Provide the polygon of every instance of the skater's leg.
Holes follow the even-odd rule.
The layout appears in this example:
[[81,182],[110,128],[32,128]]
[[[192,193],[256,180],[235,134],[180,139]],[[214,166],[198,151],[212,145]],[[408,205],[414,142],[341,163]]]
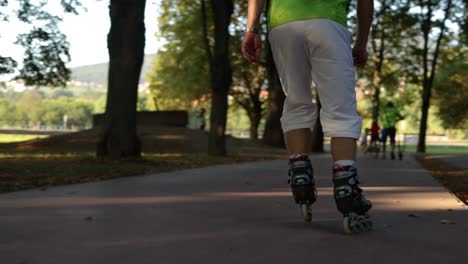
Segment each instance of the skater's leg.
[[341,160],[351,160],[355,161],[356,159],[356,139],[352,138],[338,137],[333,137],[331,140],[331,152],[334,162]]
[[291,130],[285,133],[285,140],[288,152],[290,156],[296,154],[305,153],[309,153],[309,147],[311,144],[310,140],[311,136],[311,132],[309,128],[305,128],[301,129],[297,129]]
[[316,201],[317,197],[312,165],[309,158],[305,153],[308,153],[310,144],[310,129],[308,128],[298,129],[291,130],[285,133],[285,139],[289,155],[290,155],[289,164],[289,181],[295,202],[301,206],[301,210],[305,221],[310,223],[312,214],[310,205]]
[[388,129],[390,130],[389,132],[391,147],[391,159],[394,160],[395,158],[395,153],[396,137],[396,130],[397,129],[393,128]]
[[314,127],[317,115],[316,106],[313,102],[311,89],[312,85],[311,69],[304,31],[304,21],[296,21],[276,27],[270,32],[269,36],[273,54],[280,78],[282,86],[286,96],[281,121],[282,127],[285,134],[285,141],[290,155],[289,164],[289,181],[295,201],[302,206],[305,205],[306,213],[303,217],[310,222],[309,205],[316,201],[315,183],[313,177],[313,170],[310,160],[306,154],[309,150],[310,144],[310,129]]
[[371,207],[371,203],[365,199],[359,186],[359,180],[357,176],[357,169],[355,164],[356,156],[356,141],[359,137],[361,129],[361,119],[357,113],[356,103],[354,71],[352,54],[350,45],[351,35],[346,29],[331,21],[327,20],[316,19],[309,27],[319,30],[308,36],[312,39],[320,39],[319,43],[309,42],[312,61],[312,77],[317,86],[317,90],[322,104],[320,115],[324,134],[332,138],[332,156],[334,161],[333,172],[334,193],[337,209],[344,215],[345,230],[367,230],[371,225],[366,213]]
[[386,159],[386,145],[387,139],[390,135],[390,129],[388,128],[383,128],[381,133],[382,135],[381,139],[382,147],[382,158],[385,159]]

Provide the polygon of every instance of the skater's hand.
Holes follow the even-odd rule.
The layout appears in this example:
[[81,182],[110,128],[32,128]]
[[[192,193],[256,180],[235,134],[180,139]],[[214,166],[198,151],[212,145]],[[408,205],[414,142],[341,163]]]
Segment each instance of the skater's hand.
[[244,58],[253,63],[258,63],[261,53],[261,41],[257,33],[251,32],[247,32],[244,37],[242,45],[242,53],[243,51]]
[[354,66],[362,68],[366,66],[367,59],[368,55],[365,47],[361,47],[360,45],[356,45],[353,49],[352,52],[354,64]]

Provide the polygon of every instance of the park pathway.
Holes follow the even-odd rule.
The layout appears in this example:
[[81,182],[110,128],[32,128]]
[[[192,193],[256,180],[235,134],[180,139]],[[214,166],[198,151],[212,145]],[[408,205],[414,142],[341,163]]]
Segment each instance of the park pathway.
[[313,163],[318,184],[319,200],[314,206],[313,222],[309,224],[302,222],[299,209],[293,202],[287,187],[286,161],[270,161],[213,167],[107,181],[51,188],[44,191],[34,190],[0,195],[0,264],[62,264],[153,263],[158,264],[225,263],[240,264],[249,263],[270,264],[323,263],[396,264],[411,263],[458,264],[468,262],[468,209],[439,184],[409,156],[404,161],[376,160],[370,157],[361,158],[359,163],[361,179],[369,197],[374,203],[373,218],[376,223],[374,232],[351,236],[343,234],[340,215],[336,212],[331,194],[330,161],[328,155],[314,156]]

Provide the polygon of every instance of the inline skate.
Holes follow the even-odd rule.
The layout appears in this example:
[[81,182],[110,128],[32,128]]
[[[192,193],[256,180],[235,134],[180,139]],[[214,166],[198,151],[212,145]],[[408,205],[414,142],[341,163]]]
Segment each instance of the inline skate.
[[371,230],[373,224],[367,212],[371,209],[372,203],[363,196],[362,190],[359,186],[359,180],[357,176],[357,169],[353,166],[341,166],[335,165],[333,169],[334,196],[337,208],[343,215],[343,226],[345,233],[349,234],[363,232]]
[[310,161],[307,155],[297,155],[293,158],[289,160],[289,178],[288,182],[290,185],[292,193],[296,203],[300,205],[301,211],[305,222],[310,222],[312,218],[312,213],[311,206],[317,199],[317,195],[315,186],[315,182],[313,176],[313,169]]

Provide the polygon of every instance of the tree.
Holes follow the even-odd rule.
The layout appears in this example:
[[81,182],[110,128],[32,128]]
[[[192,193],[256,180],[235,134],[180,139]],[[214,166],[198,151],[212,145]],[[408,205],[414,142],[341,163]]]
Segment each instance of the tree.
[[17,119],[22,121],[22,123],[33,125],[41,121],[42,116],[43,112],[42,102],[44,98],[44,94],[37,89],[33,90],[24,92],[19,99],[17,105],[17,109],[18,113],[17,115]]
[[[234,13],[231,24],[232,37],[231,41],[233,76],[233,86],[230,93],[235,103],[244,109],[250,121],[250,139],[254,140],[258,139],[258,129],[260,122],[264,115],[265,94],[267,87],[267,74],[265,56],[262,56],[259,63],[253,64],[244,59],[242,52],[242,41],[245,33],[246,23],[246,17],[248,6],[248,1],[238,1],[235,5]],[[261,25],[260,36],[263,40],[263,49],[267,48],[266,41],[267,28],[266,19],[262,19],[260,22]]]
[[[384,88],[389,93],[393,93],[397,90],[400,81],[415,70],[410,68],[411,62],[406,54],[410,51],[407,45],[407,39],[414,37],[417,33],[413,26],[416,22],[413,16],[409,14],[411,6],[408,0],[383,0],[375,5],[375,13],[372,26],[372,30],[369,37],[369,65],[363,70],[358,70],[368,81],[363,88],[368,91],[365,93],[370,95],[371,105],[371,115],[373,120],[378,120],[381,106],[381,93]],[[351,27],[357,32],[356,4],[354,1],[350,6],[350,14]]]
[[[47,1],[18,0],[19,9],[13,11],[17,16],[20,23],[33,24],[33,27],[29,33],[18,35],[16,43],[25,48],[25,55],[22,62],[22,66],[16,78],[24,81],[26,85],[47,86],[65,86],[70,77],[70,71],[65,64],[70,60],[69,49],[69,44],[65,35],[61,33],[58,26],[61,19],[59,16],[50,14],[44,10]],[[0,55],[0,74],[14,73],[18,64],[13,58]],[[78,8],[82,6],[78,0],[61,0],[61,4],[63,8],[64,12],[78,14]],[[7,14],[8,0],[0,0],[0,21],[7,22],[11,19]]]
[[[210,92],[209,71],[209,65],[206,59],[206,52],[204,46],[200,44],[205,42],[203,32],[200,28],[202,24],[201,2],[197,1],[176,0],[172,1],[162,1],[160,5],[160,12],[158,20],[159,31],[157,37],[164,40],[165,44],[157,54],[152,70],[148,77],[151,92],[158,104],[164,106],[164,102],[169,100],[178,102],[176,106],[184,108],[188,108],[193,101],[208,96]],[[207,22],[208,29],[212,32],[211,14],[206,14],[209,18]],[[209,36],[209,42],[213,41],[212,36]]]
[[209,63],[210,72],[211,94],[211,105],[210,124],[208,153],[211,155],[226,155],[226,146],[225,135],[227,114],[228,102],[227,98],[229,89],[232,82],[232,70],[230,61],[229,44],[230,36],[229,31],[229,27],[234,7],[233,0],[211,0],[211,5],[214,27],[214,46],[212,50],[208,37],[207,18],[207,11],[205,1],[201,0],[203,20],[203,29],[205,40],[205,47],[207,59]]
[[17,109],[15,104],[9,100],[4,98],[0,98],[0,121],[2,124],[13,125],[16,123],[16,113]]
[[[418,7],[421,13],[418,17],[423,40],[423,48],[416,50],[417,54],[421,54],[422,66],[422,86],[423,88],[422,97],[421,116],[418,142],[417,149],[418,152],[425,152],[427,123],[430,104],[431,93],[436,71],[440,49],[441,42],[447,29],[446,23],[453,13],[453,0],[443,1],[426,0],[428,1],[418,0]],[[442,11],[442,18],[438,18],[434,14],[438,11]],[[438,33],[433,33],[435,29]],[[436,37],[431,37],[436,34]]]
[[105,120],[100,128],[100,136],[97,145],[96,155],[103,157],[110,157],[115,159],[141,156],[141,144],[137,135],[136,120],[136,112],[139,78],[143,62],[145,41],[145,27],[144,22],[145,0],[111,0],[110,7],[110,11],[111,27],[108,36],[108,45],[110,61],[109,65],[108,90],[105,116]]
[[445,128],[458,129],[468,131],[468,104],[465,99],[468,98],[468,77],[466,73],[468,72],[468,68],[467,47],[460,43],[456,46],[450,46],[442,53],[440,66],[434,81],[434,86],[435,98],[434,102],[438,109],[438,113],[437,114],[441,119]]
[[[285,147],[285,142],[281,122],[281,118],[283,110],[283,106],[285,99],[285,95],[283,91],[273,56],[270,44],[268,41],[268,37],[266,37],[266,45],[265,49],[266,57],[266,67],[268,82],[267,92],[268,90],[267,107],[268,111],[266,115],[265,127],[262,141],[266,144],[278,147]],[[269,11],[265,10],[265,17]],[[267,0],[267,7],[269,4],[269,0]]]

